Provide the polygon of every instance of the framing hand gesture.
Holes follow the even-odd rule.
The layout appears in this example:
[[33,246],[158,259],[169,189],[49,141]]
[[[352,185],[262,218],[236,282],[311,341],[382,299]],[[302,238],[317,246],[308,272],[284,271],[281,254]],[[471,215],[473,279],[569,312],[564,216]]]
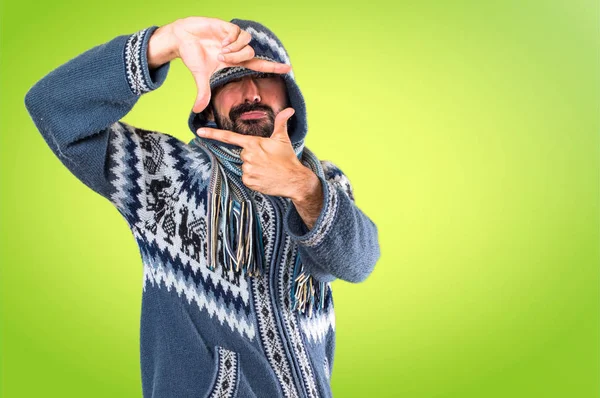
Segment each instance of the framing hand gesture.
[[186,17],[156,30],[165,29],[169,40],[164,40],[173,49],[174,57],[179,57],[191,72],[195,80],[198,91],[192,111],[201,112],[208,104],[211,98],[209,81],[212,74],[216,71],[226,67],[241,66],[261,72],[284,74],[292,70],[290,65],[254,58],[256,52],[249,46],[252,36],[235,24],[215,18],[199,17]]

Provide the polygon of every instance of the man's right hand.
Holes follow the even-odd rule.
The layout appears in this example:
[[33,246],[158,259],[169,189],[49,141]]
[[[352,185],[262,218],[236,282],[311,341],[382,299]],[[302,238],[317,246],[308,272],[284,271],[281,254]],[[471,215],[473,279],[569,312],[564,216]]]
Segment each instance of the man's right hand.
[[254,50],[249,45],[252,36],[235,24],[215,18],[201,17],[186,17],[160,27],[152,34],[148,46],[148,63],[150,68],[155,68],[175,58],[180,58],[193,75],[198,91],[197,97],[192,110],[200,113],[209,104],[211,96],[209,83],[211,75],[216,71],[226,67],[241,66],[257,71],[271,73],[287,73],[291,70],[291,66],[287,64],[272,62],[256,58]]

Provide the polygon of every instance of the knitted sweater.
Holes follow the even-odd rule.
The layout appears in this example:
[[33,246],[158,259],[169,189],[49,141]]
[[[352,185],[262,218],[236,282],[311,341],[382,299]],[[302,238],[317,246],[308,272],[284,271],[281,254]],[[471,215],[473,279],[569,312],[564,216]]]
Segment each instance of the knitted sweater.
[[[208,178],[212,169],[211,158],[198,145],[190,145],[166,133],[141,129],[120,121],[143,94],[159,88],[167,77],[170,62],[150,71],[146,56],[149,37],[158,26],[153,26],[135,33],[120,36],[86,51],[53,70],[32,86],[25,96],[25,105],[32,119],[48,146],[73,175],[90,188],[110,201],[127,222],[138,245],[143,266],[143,286],[140,333],[140,353],[143,397],[329,397],[335,346],[335,319],[331,282],[338,279],[356,283],[364,281],[373,270],[380,255],[376,225],[356,206],[349,180],[332,162],[321,161],[326,178],[320,178],[324,196],[322,211],[312,229],[307,228],[290,199],[249,191],[258,208],[262,227],[266,269],[261,277],[246,278],[220,267],[212,268],[206,262],[206,219]],[[290,293],[294,264],[298,257],[316,280],[328,283],[323,310],[309,315],[290,310]]]

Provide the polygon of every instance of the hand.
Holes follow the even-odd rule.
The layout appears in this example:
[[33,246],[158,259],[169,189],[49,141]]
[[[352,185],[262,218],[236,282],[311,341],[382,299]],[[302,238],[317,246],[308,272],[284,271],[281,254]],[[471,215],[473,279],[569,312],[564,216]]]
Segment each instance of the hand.
[[225,67],[240,66],[261,72],[286,74],[292,69],[290,65],[254,58],[256,52],[248,45],[252,38],[249,33],[232,23],[215,18],[199,17],[187,17],[158,28],[150,38],[148,53],[149,65],[155,66],[174,58],[180,58],[193,75],[197,88],[197,95],[192,111],[201,112],[208,104],[211,98],[210,89],[210,77],[216,71]]
[[268,138],[240,134],[232,131],[209,128],[202,128],[197,131],[199,136],[243,147],[240,156],[242,160],[242,181],[247,187],[267,195],[287,197],[292,199],[303,198],[308,187],[307,183],[312,182],[311,175],[316,176],[311,170],[303,165],[296,156],[287,131],[287,121],[294,113],[294,108],[286,108],[276,115],[273,134]]

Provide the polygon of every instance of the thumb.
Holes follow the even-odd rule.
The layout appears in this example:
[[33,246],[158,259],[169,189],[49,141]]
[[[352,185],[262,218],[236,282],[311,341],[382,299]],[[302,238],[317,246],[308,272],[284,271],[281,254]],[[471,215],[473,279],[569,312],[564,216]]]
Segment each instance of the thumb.
[[274,124],[274,130],[270,138],[280,140],[278,141],[290,142],[290,140],[287,129],[287,121],[294,115],[295,111],[292,107],[288,107],[278,113],[276,116]]
[[187,68],[191,72],[197,88],[197,96],[192,109],[194,112],[198,113],[204,110],[210,102],[211,95],[210,90],[210,81],[211,71],[206,58],[196,43],[191,43],[195,45],[185,45],[180,47],[180,57]]
[[208,106],[211,97],[209,77],[207,75],[207,71],[203,70],[199,71],[192,72],[197,88],[197,95],[192,111],[198,113],[204,110]]

